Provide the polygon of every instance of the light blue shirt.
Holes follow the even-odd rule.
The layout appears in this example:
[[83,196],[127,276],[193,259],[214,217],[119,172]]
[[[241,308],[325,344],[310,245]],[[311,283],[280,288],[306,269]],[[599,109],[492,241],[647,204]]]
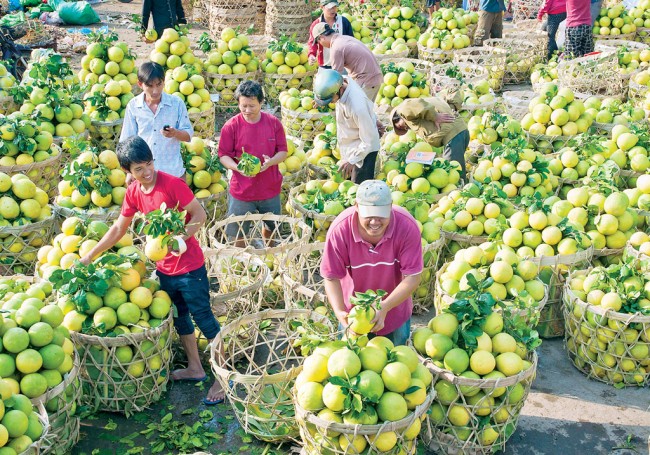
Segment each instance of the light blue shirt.
[[189,118],[186,106],[180,98],[163,93],[156,113],[154,114],[144,101],[144,92],[129,101],[127,105],[120,137],[120,141],[136,134],[144,139],[149,146],[154,156],[154,165],[156,169],[177,177],[183,177],[185,172],[180,150],[180,141],[174,138],[167,138],[162,135],[163,126],[168,126],[187,132],[192,138],[193,128]]

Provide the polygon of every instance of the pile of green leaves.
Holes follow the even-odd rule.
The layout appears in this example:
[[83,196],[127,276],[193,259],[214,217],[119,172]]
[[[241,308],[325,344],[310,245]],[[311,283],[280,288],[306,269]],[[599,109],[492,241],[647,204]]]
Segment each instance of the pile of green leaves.
[[97,162],[94,168],[90,163],[84,162],[73,161],[61,171],[62,179],[71,183],[74,188],[83,196],[95,190],[103,197],[111,193],[113,188],[108,181],[110,174],[110,170],[101,163]]
[[150,453],[154,454],[161,453],[165,451],[173,451],[177,453],[189,453],[206,448],[223,438],[220,434],[210,430],[207,424],[214,418],[213,413],[208,410],[199,411],[197,421],[191,426],[174,419],[173,414],[169,413],[162,417],[159,422],[151,423],[147,425],[147,429],[140,432],[148,439],[153,439],[150,444]]
[[247,176],[252,177],[256,175],[260,172],[261,166],[261,162],[259,158],[255,156],[244,151],[243,150],[237,165],[237,169],[243,174]]

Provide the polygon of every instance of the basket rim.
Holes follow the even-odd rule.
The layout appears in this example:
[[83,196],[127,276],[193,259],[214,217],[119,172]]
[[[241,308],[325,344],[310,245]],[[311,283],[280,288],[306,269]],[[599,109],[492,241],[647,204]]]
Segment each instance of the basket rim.
[[286,371],[270,374],[265,373],[261,374],[243,374],[236,371],[232,371],[217,364],[216,358],[218,349],[222,347],[224,343],[224,337],[232,331],[236,332],[241,327],[265,319],[280,319],[284,321],[297,316],[307,316],[331,327],[330,323],[326,316],[309,309],[303,309],[291,308],[289,309],[270,309],[255,313],[242,315],[223,326],[211,344],[210,351],[210,362],[213,373],[221,378],[235,383],[246,384],[256,384],[260,383],[266,385],[293,379],[302,371],[302,364],[292,367]]
[[[43,220],[27,224],[20,226],[4,226],[0,227],[0,234],[7,234],[12,235],[21,234],[27,231],[33,231],[39,229],[48,225],[53,225],[55,218],[54,210],[51,215],[47,218]],[[48,206],[52,206],[49,203]]]
[[30,164],[7,166],[0,166],[0,172],[9,173],[18,173],[35,169],[40,169],[56,163],[62,161],[62,152],[60,148],[56,143],[52,143],[51,147],[57,148],[60,152],[56,155],[52,155],[47,159],[42,161],[29,163]]
[[211,295],[211,302],[223,303],[240,297],[245,294],[251,294],[259,290],[268,280],[270,276],[270,271],[267,265],[257,256],[241,251],[232,251],[228,249],[203,248],[202,250],[206,260],[213,256],[220,256],[225,255],[230,258],[238,260],[247,264],[253,264],[261,269],[260,276],[255,282],[249,285],[239,288],[235,291],[224,293],[219,293],[215,295]]
[[310,423],[319,427],[345,434],[349,434],[370,436],[385,432],[402,430],[407,428],[412,424],[415,419],[419,419],[429,408],[437,394],[433,386],[430,386],[425,401],[416,407],[412,412],[402,419],[395,421],[387,421],[380,424],[371,425],[349,424],[334,422],[322,419],[315,414],[302,408],[296,400],[297,393],[293,393],[293,399],[297,414],[304,416],[306,422]]
[[115,337],[104,337],[85,334],[78,332],[70,331],[71,338],[76,338],[73,342],[85,345],[99,346],[116,347],[131,345],[139,343],[160,336],[164,332],[172,328],[173,318],[173,313],[171,309],[169,314],[158,327],[153,328],[149,328],[141,332],[136,333],[122,334]]
[[573,254],[566,255],[543,256],[530,258],[530,260],[536,263],[541,267],[543,266],[572,265],[584,261],[591,261],[594,249],[593,245],[586,249]]
[[316,112],[318,113],[301,112],[294,110],[281,106],[281,113],[284,117],[285,113],[288,117],[291,116],[295,118],[306,119],[310,120],[313,119],[321,119],[335,114],[335,111],[333,110],[329,112]]
[[[290,190],[289,195],[289,201],[292,207],[305,216],[312,219],[322,221],[330,222],[335,220],[337,216],[331,215],[325,215],[315,211],[306,209],[296,201],[295,195],[300,192],[305,188],[306,184],[300,184]],[[320,171],[320,168],[316,167],[315,171]]]
[[105,121],[91,120],[91,125],[95,126],[106,127],[106,126],[110,127],[122,125],[124,120],[123,118],[120,118],[112,122]]

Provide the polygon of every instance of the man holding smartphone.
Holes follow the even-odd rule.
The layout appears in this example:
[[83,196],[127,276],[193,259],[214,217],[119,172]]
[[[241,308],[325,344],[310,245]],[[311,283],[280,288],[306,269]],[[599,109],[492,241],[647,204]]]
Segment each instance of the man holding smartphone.
[[184,178],[186,172],[180,152],[180,143],[189,141],[194,133],[184,102],[178,98],[164,93],[164,68],[158,64],[151,62],[144,62],[138,70],[138,85],[142,88],[143,92],[128,103],[120,137],[120,141],[135,135],[142,137],[153,152],[155,169],[177,177]]

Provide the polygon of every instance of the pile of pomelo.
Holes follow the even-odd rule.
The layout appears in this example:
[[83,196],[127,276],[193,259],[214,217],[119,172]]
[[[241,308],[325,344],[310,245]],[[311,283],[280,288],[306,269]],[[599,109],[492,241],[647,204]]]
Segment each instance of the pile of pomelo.
[[[302,371],[295,381],[296,402],[304,409],[327,421],[352,425],[379,425],[384,422],[397,422],[407,417],[426,401],[429,387],[432,381],[432,375],[419,361],[416,352],[409,346],[395,346],[386,337],[375,337],[364,347],[347,345],[342,341],[326,343],[315,349],[314,353],[305,359]],[[381,432],[370,436],[330,433],[318,439],[322,448],[349,453],[362,453],[370,445],[379,453],[391,452],[400,441],[402,450],[411,451],[421,428],[421,420],[416,417],[411,426],[402,430]],[[311,428],[312,438],[317,432]]]
[[200,73],[202,69],[201,62],[195,56],[191,48],[191,44],[189,39],[184,33],[180,33],[176,30],[171,28],[167,28],[163,32],[160,38],[155,41],[154,48],[150,53],[149,58],[152,61],[161,65],[166,69],[172,70],[185,64],[194,66],[195,70]]
[[[0,64],[0,97],[10,96],[8,90],[16,85],[16,80],[14,76],[9,72],[7,68],[4,64]],[[4,114],[4,111],[0,111]]]
[[278,100],[280,92],[289,88],[295,88],[300,90],[312,88],[312,77],[310,73],[317,69],[317,63],[311,64],[308,61],[308,50],[307,46],[296,42],[293,38],[282,36],[276,41],[271,41],[268,46],[265,54],[265,58],[260,65],[265,74],[264,82],[265,84],[265,94],[269,100]]
[[186,182],[198,199],[206,198],[216,194],[221,194],[227,187],[227,182],[224,178],[224,174],[225,170],[221,164],[217,155],[212,153],[210,148],[203,139],[197,136],[193,136],[190,142],[181,143],[181,154],[183,158],[186,170]]
[[9,279],[1,279],[0,284],[5,292],[2,298],[3,317],[1,324],[3,351],[0,355],[0,375],[17,393],[21,393],[32,399],[43,395],[46,391],[59,385],[63,380],[63,376],[73,368],[74,347],[68,331],[62,324],[64,316],[62,309],[55,304],[47,301],[53,287],[47,282],[36,283],[25,287],[25,282],[11,283]]
[[194,65],[184,64],[183,65],[167,71],[165,78],[165,92],[171,95],[176,96],[185,102],[189,114],[205,112],[210,110],[213,106],[209,92],[206,87],[205,79],[195,67]]
[[325,167],[335,165],[337,160],[341,159],[340,151],[338,145],[337,138],[336,123],[332,122],[326,125],[325,132],[321,133],[315,137],[313,144],[313,148],[306,153],[306,159],[310,164]]
[[76,156],[73,161],[69,163],[62,173],[63,178],[58,184],[59,194],[54,200],[58,206],[82,212],[104,211],[112,207],[121,206],[126,192],[126,172],[120,167],[116,152],[109,150],[100,151],[96,149],[89,149]]
[[[313,92],[308,89],[299,90],[295,88],[291,88],[281,92],[279,96],[280,105],[287,110],[293,111],[290,117],[283,115],[283,124],[287,133],[305,140],[312,140],[315,134],[326,129],[326,124],[322,120],[323,114],[333,113],[334,104],[331,104],[321,108],[316,105]],[[307,116],[295,118],[295,114],[317,114],[314,116]]]
[[287,136],[287,157],[283,162],[278,164],[279,171],[284,176],[295,174],[304,168],[304,164],[306,160],[306,154],[302,146],[300,141],[289,136]]
[[[247,35],[237,32],[231,28],[225,28],[221,33],[220,38],[216,43],[214,47],[209,53],[203,63],[207,85],[211,92],[219,94],[218,104],[235,104],[234,93],[236,89],[245,78],[244,74],[257,72],[259,68],[259,60],[254,54],[250,47]],[[218,77],[225,75],[241,75],[241,77],[230,77],[226,78]]]
[[13,454],[22,454],[29,450],[30,446],[40,438],[45,430],[38,414],[37,409],[25,395],[21,394],[11,385],[7,379],[0,379],[0,395],[3,403],[0,422],[0,453]]
[[[520,410],[528,393],[536,365],[530,361],[534,356],[527,348],[504,329],[504,320],[499,313],[494,312],[483,318],[476,331],[473,346],[468,346],[468,335],[461,335],[457,316],[452,312],[440,314],[431,319],[427,327],[416,329],[412,336],[413,345],[420,355],[430,360],[436,373],[433,386],[437,393],[428,418],[434,433],[448,434],[456,438],[456,443],[465,447],[477,447],[504,444],[514,430]],[[520,374],[527,376],[526,380],[508,380]],[[432,439],[440,439],[435,434]]]
[[102,35],[98,35],[87,45],[85,54],[81,60],[81,69],[78,74],[79,80],[84,83],[92,85],[97,83],[106,84],[111,81],[119,82],[125,80],[131,85],[137,84],[137,68],[135,64],[135,57],[132,53],[127,44],[123,42],[117,42],[117,34],[109,34],[106,36]]
[[421,16],[415,8],[408,6],[398,7],[400,6],[392,6],[388,11],[381,24],[380,34],[382,39],[389,38],[399,39],[400,38],[404,39],[409,46],[413,47],[417,47],[417,41],[420,36],[420,27],[417,23],[421,23]]
[[502,115],[491,111],[486,112],[482,115],[474,115],[468,121],[468,129],[471,140],[483,145],[489,145],[496,144],[506,138],[515,138],[520,136],[522,131],[522,127],[518,120],[514,119],[507,115]]
[[426,97],[430,96],[430,89],[426,73],[417,70],[411,61],[397,63],[391,62],[380,65],[384,76],[383,82],[380,87],[375,103],[380,106],[395,107],[399,105],[404,99]]

